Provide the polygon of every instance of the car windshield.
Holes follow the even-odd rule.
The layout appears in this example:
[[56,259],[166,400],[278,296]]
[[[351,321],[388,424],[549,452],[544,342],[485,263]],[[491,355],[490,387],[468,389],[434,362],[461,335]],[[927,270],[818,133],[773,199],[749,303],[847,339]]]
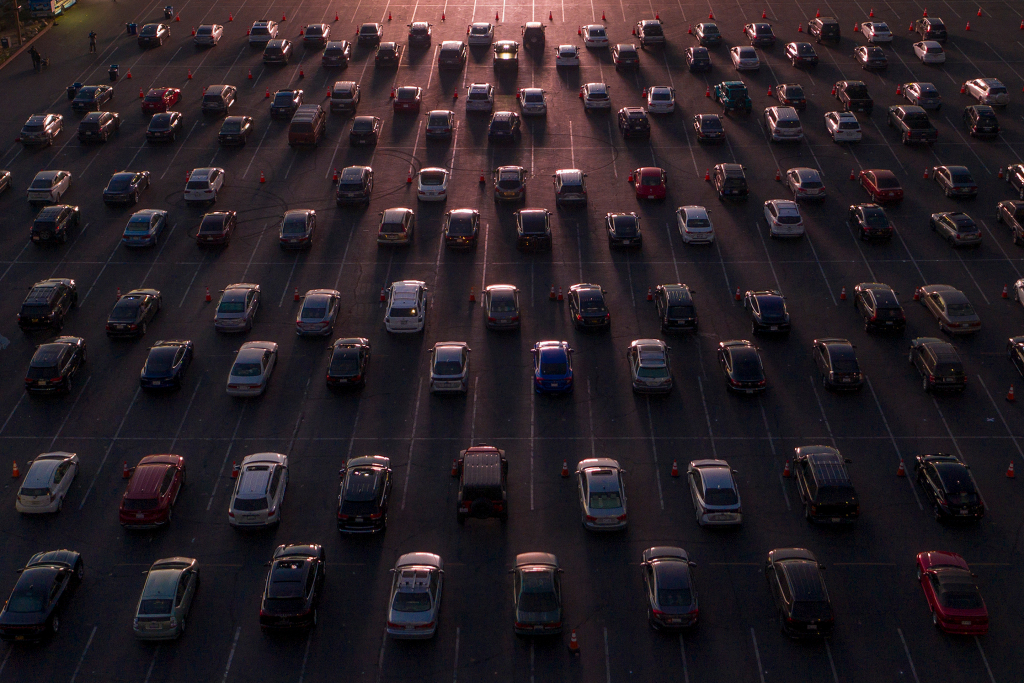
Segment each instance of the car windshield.
[[197,36],[208,36],[212,35],[212,26],[200,26],[197,30]]
[[789,99],[804,99],[804,93],[801,87],[797,86],[788,86],[785,90],[785,97]]
[[262,372],[262,365],[257,362],[236,362],[231,369],[231,375],[237,377],[259,377]]
[[521,183],[519,173],[515,171],[504,171],[499,174],[497,185],[499,189],[517,189]]
[[473,219],[469,216],[453,216],[449,219],[447,231],[449,235],[467,236],[472,234],[473,230]]
[[520,213],[522,230],[523,234],[545,234],[547,231],[547,223],[545,214],[542,213],[536,214]]
[[535,570],[533,571],[524,571],[521,576],[521,586],[518,603],[519,610],[523,612],[552,612],[559,608],[558,599],[554,591],[554,582],[551,570]]
[[346,350],[336,351],[332,359],[329,371],[332,375],[355,375],[359,370],[359,366],[358,351],[354,350]]
[[529,103],[540,103],[544,101],[543,93],[535,91],[529,91],[524,93],[523,97],[523,101]]
[[719,35],[719,31],[716,25],[704,24],[702,33],[706,36]]
[[426,612],[430,610],[431,606],[431,600],[429,592],[425,591],[419,591],[415,592],[396,592],[392,607],[396,611],[400,612],[417,613]]
[[606,37],[606,32],[603,27],[589,27],[589,35],[592,37]]
[[568,371],[568,363],[565,361],[541,361],[540,368],[541,375],[548,376],[565,375]]
[[172,609],[172,599],[145,599],[140,602],[138,612],[139,615],[167,615],[171,613]]
[[155,36],[157,33],[157,25],[145,25],[141,30],[140,35],[148,37]]
[[666,378],[671,376],[667,367],[641,367],[637,369],[637,377],[647,379],[657,379]]
[[254,512],[268,509],[268,502],[265,496],[261,496],[256,498],[236,498],[233,506],[235,510],[246,512]]
[[252,28],[250,32],[251,35],[259,36],[260,35],[270,35],[270,32],[268,28],[264,26],[258,26]]
[[469,93],[468,99],[475,100],[488,100],[488,95],[485,90],[474,90]]
[[657,591],[657,598],[660,607],[689,607],[692,603],[692,591],[688,588],[659,588]]
[[438,360],[434,362],[433,374],[440,376],[447,376],[458,375],[462,373],[463,369],[461,362],[458,360]]
[[963,317],[976,315],[972,305],[968,303],[955,303],[947,305],[947,315],[951,317]]
[[423,186],[442,186],[444,183],[446,174],[443,172],[429,171],[431,172],[420,172],[420,181]]
[[289,92],[282,92],[276,94],[274,99],[273,106],[282,107],[288,107],[294,104],[293,94]]
[[665,91],[653,91],[651,94],[651,101],[671,101],[671,92]]
[[589,500],[589,507],[594,510],[600,510],[617,509],[622,507],[622,502],[619,492],[615,491],[608,491],[606,492],[591,492]]
[[34,613],[39,613],[43,611],[46,603],[47,591],[45,587],[32,583],[24,587],[18,586],[12,594],[6,606],[6,611],[13,613],[27,614]]

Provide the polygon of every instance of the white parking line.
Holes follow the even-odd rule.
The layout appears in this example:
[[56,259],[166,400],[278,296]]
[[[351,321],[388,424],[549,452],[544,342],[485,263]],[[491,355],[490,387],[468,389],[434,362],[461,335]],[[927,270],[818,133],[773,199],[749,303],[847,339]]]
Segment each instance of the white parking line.
[[470,444],[471,446],[475,444],[475,431],[477,408],[478,389],[479,381],[479,374],[474,379],[474,389],[471,423],[471,429]]
[[573,128],[572,121],[570,118],[569,123],[569,138],[570,144],[571,164],[571,168],[576,168],[575,160],[575,156],[573,136]]
[[[164,171],[159,178],[162,180],[173,166],[177,156],[185,146],[186,143],[198,124],[198,119],[190,129],[189,132],[178,147]],[[138,149],[141,151],[142,147]]]
[[661,509],[665,509],[660,471],[660,466],[658,460],[656,441],[654,438],[654,429],[652,417],[652,413],[650,403],[650,398],[648,395],[647,400],[647,412],[649,427],[650,440],[656,476],[656,480],[658,491],[659,501]]
[[[665,225],[674,269],[676,278],[676,282],[680,282],[680,273],[674,247],[674,241],[671,229],[671,224],[667,221]],[[728,277],[726,281],[728,286]]]
[[378,660],[378,670],[376,679],[377,683],[381,683],[383,679],[383,669],[385,652],[387,640],[387,632],[385,628],[382,639],[382,643],[380,648]]
[[347,449],[346,462],[351,459],[355,437],[356,430],[360,413],[360,408],[363,402],[359,400],[356,404],[356,409],[353,421],[353,425],[349,440],[348,448]]
[[833,677],[835,683],[839,683],[839,678],[836,669],[831,649],[827,638],[824,641],[827,654]]
[[776,284],[776,289],[779,291],[783,291],[775,269],[774,264],[769,253],[768,248],[761,231],[760,221],[755,221],[754,229],[759,238],[762,243],[766,256]]
[[412,466],[412,458],[416,439],[415,434],[422,395],[422,389],[423,379],[421,375],[416,393],[417,399],[415,404],[413,422],[409,440],[408,462],[406,468],[405,478],[403,488],[402,500],[400,508],[404,511],[406,502],[408,485]]
[[94,281],[80,301],[78,305],[82,306],[88,298],[92,291],[113,257],[117,252],[120,246],[120,239],[115,246],[114,250],[110,254],[104,264]]
[[454,659],[453,683],[457,683],[458,679],[459,659],[459,655],[460,635],[461,631],[460,627],[456,627],[456,633]]
[[352,223],[351,229],[347,238],[345,247],[334,285],[334,289],[337,290],[340,284],[340,279],[347,260],[347,256],[353,235],[356,233],[358,226],[358,222],[354,221]]
[[531,386],[530,395],[531,399],[530,414],[530,506],[530,510],[534,512],[534,466],[535,444],[535,402],[536,392]]
[[11,646],[9,646],[5,655],[3,659],[0,663],[0,673],[1,675],[12,653],[14,648]]
[[530,682],[535,683],[535,647],[536,641],[531,638],[530,645]]
[[176,227],[176,222],[164,237],[163,241],[149,268],[139,284],[139,288],[143,288],[146,281],[150,275],[164,249],[169,241],[173,232]]
[[838,305],[835,295],[823,267],[822,263],[819,259],[809,233],[805,233],[804,238],[811,250],[817,263],[827,290],[833,301],[834,306]]
[[[72,676],[69,683],[74,683],[79,673],[87,653],[90,647],[98,627],[94,626],[91,631],[85,647],[75,668]],[[980,648],[980,642],[979,644],[979,650]]]
[[[611,683],[610,657],[609,650],[608,632],[607,627],[603,627],[604,651],[604,655],[606,671],[606,683]],[[979,648],[980,650],[980,643]]]
[[221,466],[219,470],[206,507],[206,511],[210,510],[215,496],[218,489],[217,482],[222,478],[233,448],[238,431],[244,415],[247,404],[243,403],[240,413],[230,440]]
[[718,457],[715,441],[715,437],[713,432],[710,414],[705,394],[701,377],[698,376],[698,385],[700,392],[706,419],[706,422],[714,458],[717,459]]
[[9,414],[2,426],[0,426],[0,433],[2,433],[12,418],[14,414],[18,408],[24,400],[28,392],[23,392]]
[[822,419],[824,423],[833,447],[836,447],[836,442],[821,400],[817,390],[817,386],[813,374],[810,378],[811,387],[813,391],[822,416]]
[[579,278],[578,282],[584,282],[583,267],[582,244],[582,236],[580,228],[580,222],[577,218],[574,222],[576,230],[578,253],[578,264]]
[[932,398],[933,403],[946,430],[948,435],[952,442],[961,460],[963,460],[963,453],[958,443],[957,439],[953,434],[944,415],[939,406],[937,401],[933,395]]
[[0,274],[0,280],[2,280],[8,273],[24,252],[27,250],[28,246],[31,242],[27,242],[23,248],[14,259],[10,262],[8,266],[2,274]]
[[986,656],[982,647],[980,640],[976,634],[974,637],[979,653],[981,656],[987,672],[991,683],[996,683],[995,679]]
[[257,252],[263,236],[265,234],[269,224],[265,224],[259,234],[256,245],[255,245],[245,269],[243,272],[241,281],[245,281],[249,269]]
[[755,632],[753,627],[751,627],[750,631],[760,679],[760,683],[765,683],[765,671],[764,671],[760,656]]
[[916,671],[916,668],[911,656],[905,639],[901,629],[897,627],[897,632],[899,636],[908,661],[912,675],[914,679],[915,683],[920,683],[920,680]]
[[103,456],[91,482],[79,506],[79,510],[82,510],[88,498],[96,483],[106,461],[119,437],[127,418],[136,402],[142,387],[138,387],[128,408],[124,414],[120,423]]
[[978,290],[987,305],[992,305],[981,286],[974,277],[967,265],[963,260],[958,251],[954,251],[955,254],[966,272]]
[[591,457],[596,458],[596,443],[594,431],[592,410],[593,398],[591,388],[590,378],[588,376],[587,381],[587,389],[588,397],[587,402],[588,416],[589,436],[591,451]]
[[998,405],[994,400],[981,375],[977,374],[978,380],[994,408],[996,412],[1008,433],[1020,457],[1024,460],[1024,451],[1019,443]]
[[150,666],[148,667],[146,676],[143,683],[149,683],[153,670],[154,670],[156,661],[160,651],[160,643],[157,643],[154,648],[153,655]]
[[239,626],[236,628],[232,644],[227,661],[222,679],[222,683],[226,683],[230,672],[230,670],[235,652],[240,635],[241,627]]
[[178,308],[182,307],[200,270],[206,261],[206,253],[204,253],[202,260],[198,263],[186,289],[183,294],[181,300],[179,301]]
[[689,683],[688,666],[686,652],[682,633],[678,634],[678,635],[683,673],[683,683]]
[[[890,427],[877,395],[873,388],[869,377],[865,376],[865,380],[875,402],[889,438],[896,453],[898,458],[902,462],[903,458],[897,442]],[[923,506],[920,500],[912,478],[908,477],[907,480],[910,488],[920,509],[923,510]]]
[[[269,122],[261,138],[254,151],[253,155],[242,176],[243,179],[247,177],[248,173],[251,168],[252,164],[259,155],[260,149],[271,127],[272,122]],[[172,157],[172,164],[174,160]],[[195,123],[193,127],[195,127]],[[332,162],[333,164],[333,157]]]
[[283,303],[290,287],[299,259],[296,253],[292,266],[281,295],[279,302],[279,308],[283,306]]
[[85,380],[79,390],[79,392],[72,405],[57,431],[53,437],[47,449],[48,451],[52,451],[53,447],[63,430],[69,418],[73,414],[79,400],[84,393],[86,387],[91,379],[91,375],[85,378]]
[[299,676],[298,683],[303,683],[306,668],[308,661],[311,642],[313,633],[313,629],[311,629],[307,637]]
[[1000,251],[1004,256],[1016,274],[1017,278],[1021,278],[1021,272],[1018,268],[1015,259],[1010,258],[1008,254],[994,234],[983,220],[978,220],[977,223],[981,225],[989,234],[992,239],[992,242],[996,244]]

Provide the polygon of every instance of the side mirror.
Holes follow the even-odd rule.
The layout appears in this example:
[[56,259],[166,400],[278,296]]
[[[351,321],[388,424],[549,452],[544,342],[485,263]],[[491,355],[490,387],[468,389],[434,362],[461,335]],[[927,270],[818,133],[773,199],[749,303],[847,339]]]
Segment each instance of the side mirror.
[[738,471],[734,469],[732,471],[733,474],[737,474],[738,476]]
[[691,567],[695,567],[697,566],[696,562],[692,561],[688,561],[688,565]]
[[846,458],[844,460],[846,464],[852,464],[852,459]]

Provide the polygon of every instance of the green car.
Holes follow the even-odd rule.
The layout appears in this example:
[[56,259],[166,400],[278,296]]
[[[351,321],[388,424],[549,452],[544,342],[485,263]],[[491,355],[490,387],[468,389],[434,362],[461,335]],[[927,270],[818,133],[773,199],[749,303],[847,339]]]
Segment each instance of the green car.
[[725,81],[714,86],[714,99],[722,105],[726,111],[735,110],[737,111],[742,110],[749,114],[752,109],[752,103],[745,85],[742,81]]

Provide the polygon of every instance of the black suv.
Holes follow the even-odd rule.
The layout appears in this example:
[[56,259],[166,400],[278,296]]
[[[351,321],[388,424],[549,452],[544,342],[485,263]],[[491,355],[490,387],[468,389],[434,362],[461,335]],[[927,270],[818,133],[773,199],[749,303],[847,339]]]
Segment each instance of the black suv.
[[654,293],[654,299],[662,332],[667,332],[675,330],[698,330],[699,320],[692,297],[695,291],[690,289],[685,283],[658,285]]
[[834,614],[821,572],[825,566],[819,565],[813,553],[803,548],[784,548],[771,551],[768,555],[764,572],[779,615],[779,624],[783,634],[792,637],[826,637],[831,635],[834,629]]
[[70,393],[72,389],[72,381],[86,360],[86,347],[84,338],[69,336],[60,336],[50,342],[38,346],[31,360],[25,379],[25,389],[31,393],[49,393],[53,392]]
[[552,246],[552,234],[550,226],[550,212],[544,209],[531,209],[516,211],[517,235],[517,246],[521,249],[539,249],[550,250]]
[[323,547],[318,544],[303,545],[281,545],[276,548],[267,577],[259,613],[260,627],[264,629],[315,627],[317,620],[318,606],[325,582],[326,557]]
[[78,130],[78,138],[81,143],[96,141],[106,142],[113,133],[119,130],[120,122],[119,114],[112,112],[88,112],[80,123]]
[[1000,130],[999,124],[992,107],[988,105],[972,105],[965,108],[963,115],[963,122],[970,136],[982,139],[993,138],[997,136]]
[[852,523],[859,515],[859,503],[845,466],[847,462],[835,448],[818,445],[794,448],[794,469],[797,487],[804,505],[804,513],[807,520],[813,522],[842,523]]
[[540,22],[527,22],[522,28],[523,45],[532,49],[543,48],[545,41],[545,26]]
[[18,325],[23,330],[51,329],[58,331],[62,330],[66,314],[77,304],[78,298],[76,282],[72,279],[66,278],[53,278],[35,283],[24,301],[18,316]]
[[902,333],[906,325],[906,319],[904,311],[897,298],[896,292],[890,287],[883,283],[860,283],[854,287],[854,305],[864,318],[865,331],[882,330],[891,330]]
[[918,19],[914,23],[914,31],[920,35],[922,40],[933,40],[942,43],[946,42],[947,38],[947,31],[941,18],[933,17],[926,17]]
[[606,214],[605,221],[609,244],[609,247],[641,247],[643,238],[640,226],[641,219],[635,212],[625,213]]
[[912,340],[909,352],[909,362],[916,367],[922,376],[922,385],[925,392],[944,390],[963,392],[966,388],[967,379],[962,362],[954,347],[949,343],[937,338],[919,337]]
[[748,186],[743,166],[735,163],[724,163],[715,165],[712,175],[712,181],[720,200],[727,198],[746,199],[748,195]]
[[825,41],[841,42],[841,32],[839,23],[834,17],[816,17],[807,21],[807,32],[811,35],[815,37],[817,43],[821,43]]
[[37,216],[32,225],[30,233],[31,240],[38,245],[44,242],[56,242],[63,243],[67,242],[70,228],[79,226],[81,217],[79,206],[61,205],[52,205],[43,208]]
[[848,340],[839,338],[814,339],[812,354],[825,388],[832,390],[860,390],[863,385],[863,375],[860,370],[854,347]]
[[637,137],[641,137],[645,138],[650,137],[650,124],[647,112],[643,108],[637,107],[624,107],[618,111],[618,126],[623,138]]
[[873,109],[873,100],[868,92],[866,84],[862,81],[838,81],[833,87],[833,93],[836,98],[843,106],[843,110],[849,112],[860,111],[870,116]]
[[928,499],[932,503],[936,520],[951,519],[979,520],[985,515],[985,505],[968,466],[956,456],[951,454],[917,455],[915,465],[917,481]]
[[763,332],[777,332],[783,334],[788,334],[790,330],[790,316],[786,308],[785,299],[780,292],[773,290],[748,290],[744,297],[744,307],[749,311],[752,321],[752,332],[756,334]]
[[382,122],[380,117],[365,115],[353,117],[349,137],[350,146],[360,146],[365,145],[374,146],[378,143]]
[[515,112],[501,111],[492,114],[488,130],[488,140],[491,142],[506,141],[510,141],[514,142],[519,140],[521,133],[521,120],[519,114]]
[[605,291],[599,285],[583,283],[570,286],[568,294],[569,312],[575,329],[596,328],[609,328],[611,323],[610,316],[604,297]]
[[850,206],[848,210],[848,223],[862,241],[866,241],[874,239],[890,240],[894,233],[894,229],[883,208],[877,204],[871,203],[863,203]]
[[505,451],[485,444],[479,444],[461,452],[453,471],[459,478],[459,488],[457,500],[457,520],[460,525],[465,523],[467,517],[482,519],[496,516],[503,523],[507,521],[508,515],[507,487],[508,475],[508,462],[505,456]]
[[337,516],[338,530],[347,533],[370,533],[379,531],[386,532],[388,507],[392,488],[392,471],[389,458],[377,455],[352,458],[339,470],[340,484],[339,502]]
[[336,201],[338,205],[356,203],[369,204],[373,186],[373,171],[371,167],[365,166],[351,166],[343,169],[338,184],[336,194]]

